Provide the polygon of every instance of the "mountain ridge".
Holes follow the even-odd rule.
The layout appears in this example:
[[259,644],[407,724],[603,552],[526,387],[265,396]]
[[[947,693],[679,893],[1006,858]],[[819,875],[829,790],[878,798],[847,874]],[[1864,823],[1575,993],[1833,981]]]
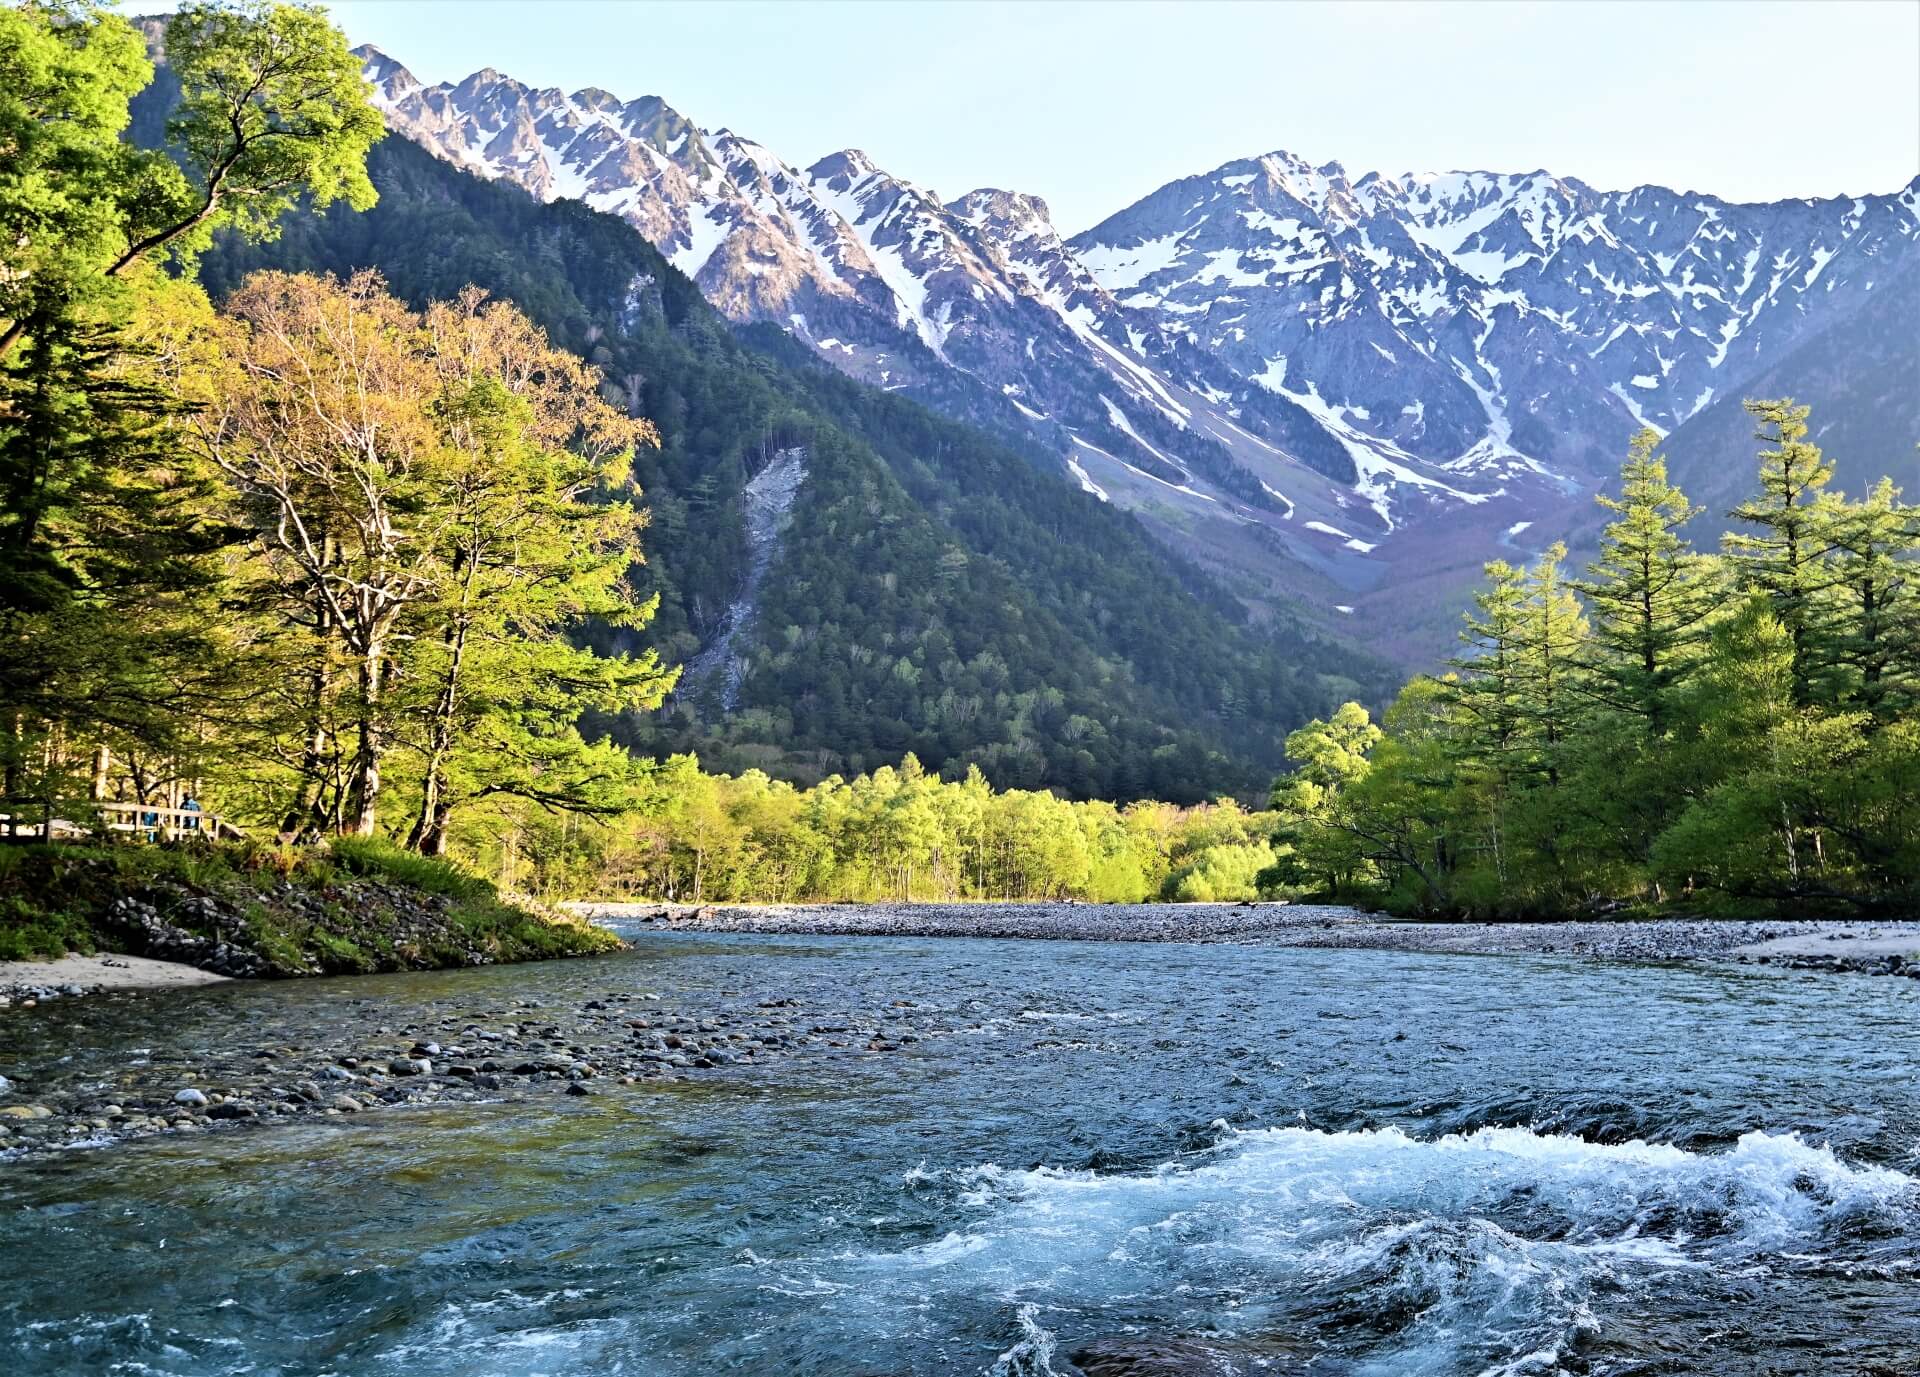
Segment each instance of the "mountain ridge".
[[1454,601],[1517,530],[1577,526],[1586,499],[1610,480],[1629,435],[1643,424],[1672,433],[1856,311],[1920,252],[1920,177],[1895,194],[1751,204],[1649,185],[1611,193],[1553,173],[1352,174],[1279,150],[1174,180],[1076,236],[1061,236],[1038,195],[983,187],[948,200],[846,148],[800,169],[730,128],[708,132],[654,96],[623,102],[596,88],[535,90],[491,70],[429,88],[376,48],[359,49],[391,126],[472,172],[513,181],[542,199],[571,195],[631,222],[731,320],[779,326],[840,371],[991,428],[1024,433],[1054,454],[1053,471],[1091,497],[1133,509],[1162,540],[1233,584],[1250,607],[1273,609],[1304,598],[1333,626],[1352,616],[1408,658],[1429,660],[1441,644],[1396,593],[1443,575],[1437,597]]

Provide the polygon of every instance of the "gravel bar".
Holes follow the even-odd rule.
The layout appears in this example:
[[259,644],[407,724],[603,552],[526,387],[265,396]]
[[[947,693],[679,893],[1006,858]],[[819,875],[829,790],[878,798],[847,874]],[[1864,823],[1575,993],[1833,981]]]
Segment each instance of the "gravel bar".
[[1343,907],[1275,904],[917,904],[701,906],[649,904],[586,904],[575,906],[583,915],[629,927],[700,931],[847,936],[969,937],[1142,942],[1221,942],[1273,946],[1473,954],[1553,955],[1629,961],[1725,960],[1920,977],[1920,922],[1880,922],[1684,919],[1488,923],[1395,921]]

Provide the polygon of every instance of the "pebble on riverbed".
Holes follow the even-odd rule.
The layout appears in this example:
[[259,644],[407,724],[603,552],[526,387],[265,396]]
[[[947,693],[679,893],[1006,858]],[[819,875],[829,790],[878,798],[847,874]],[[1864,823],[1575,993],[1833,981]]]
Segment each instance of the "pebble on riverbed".
[[[50,1075],[13,1088],[21,1096],[30,1088],[36,1103],[0,1110],[0,1149],[9,1155],[158,1134],[187,1134],[299,1117],[358,1116],[394,1106],[518,1100],[549,1093],[584,1098],[609,1093],[643,1094],[691,1077],[747,1070],[802,1051],[831,1055],[891,1053],[917,1038],[908,1008],[801,1010],[791,997],[675,1011],[652,992],[611,991],[568,1008],[520,1000],[484,1010],[467,1008],[404,1027],[368,1026],[350,1043],[305,1044],[299,1035],[281,1035],[301,1046],[246,1044],[199,1054],[190,1067],[177,1060],[155,1066],[143,1056],[104,1081],[96,1068],[56,1085]],[[135,997],[109,991],[104,1001]]]

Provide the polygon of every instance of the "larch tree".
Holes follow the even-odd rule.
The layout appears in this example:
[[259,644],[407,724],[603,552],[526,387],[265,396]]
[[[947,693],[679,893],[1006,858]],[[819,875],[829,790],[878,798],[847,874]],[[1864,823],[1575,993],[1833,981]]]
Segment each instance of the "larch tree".
[[1581,711],[1579,677],[1589,623],[1562,572],[1566,549],[1558,542],[1543,553],[1527,575],[1514,658],[1515,678],[1527,767],[1534,777],[1552,787],[1560,783],[1566,749]]
[[1744,407],[1757,421],[1756,437],[1765,446],[1759,454],[1759,494],[1733,509],[1729,517],[1759,529],[1729,533],[1723,543],[1740,587],[1764,594],[1773,614],[1786,632],[1792,648],[1791,681],[1793,703],[1803,707],[1813,702],[1821,658],[1817,603],[1831,576],[1826,560],[1833,534],[1830,507],[1821,499],[1834,471],[1817,446],[1807,441],[1809,409],[1788,399],[1747,401]]
[[1599,556],[1587,569],[1587,578],[1572,585],[1590,608],[1592,636],[1582,660],[1587,690],[1608,707],[1637,721],[1648,739],[1660,739],[1673,723],[1673,695],[1704,657],[1709,619],[1718,602],[1719,582],[1712,563],[1693,552],[1681,530],[1700,512],[1669,479],[1656,432],[1645,428],[1634,437],[1622,470],[1620,496],[1598,495],[1597,502],[1615,516],[1603,532]]
[[1830,597],[1835,624],[1831,639],[1831,660],[1845,679],[1842,701],[1866,711],[1875,729],[1913,711],[1920,688],[1920,594],[1915,591],[1915,557],[1920,554],[1920,510],[1904,504],[1890,479],[1882,479],[1861,501],[1836,504],[1831,513],[1832,572]]

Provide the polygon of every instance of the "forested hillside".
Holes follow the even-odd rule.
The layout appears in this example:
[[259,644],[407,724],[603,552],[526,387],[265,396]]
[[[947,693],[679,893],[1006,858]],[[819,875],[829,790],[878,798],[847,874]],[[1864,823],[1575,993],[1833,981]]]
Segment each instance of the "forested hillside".
[[[1280,761],[1287,731],[1347,696],[1378,698],[1386,684],[1373,660],[1284,625],[1252,626],[1227,594],[1151,541],[1135,521],[1053,478],[1020,442],[939,418],[916,404],[825,371],[774,330],[736,334],[633,228],[573,202],[541,204],[513,187],[478,180],[393,137],[375,147],[367,168],[381,197],[374,209],[294,213],[271,244],[224,241],[202,259],[201,278],[217,301],[257,269],[380,271],[398,296],[419,306],[473,284],[513,301],[556,340],[601,368],[619,405],[657,424],[662,442],[635,460],[651,523],[642,587],[661,596],[658,618],[645,634],[670,663],[686,663],[724,627],[748,565],[741,490],[782,448],[805,447],[808,472],[754,611],[732,643],[743,669],[737,710],[723,714],[711,679],[686,684],[661,712],[608,724],[618,740],[647,752],[697,750],[709,769],[758,767],[802,781],[870,768],[910,750],[943,775],[977,764],[1000,787],[1054,787],[1074,795],[1185,800],[1258,790]],[[156,83],[137,127],[155,128]]]

